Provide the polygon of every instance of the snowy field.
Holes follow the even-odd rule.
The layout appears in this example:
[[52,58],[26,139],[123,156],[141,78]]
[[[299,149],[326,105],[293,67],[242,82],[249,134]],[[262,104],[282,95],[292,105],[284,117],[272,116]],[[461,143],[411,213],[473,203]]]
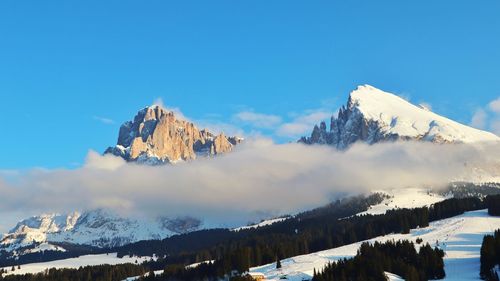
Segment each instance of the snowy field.
[[[500,227],[500,217],[490,217],[485,209],[466,213],[455,217],[431,223],[429,227],[413,230],[408,234],[393,234],[369,240],[371,242],[377,241],[400,240],[405,239],[414,241],[418,238],[422,238],[424,243],[428,243],[432,245],[441,247],[446,252],[445,261],[446,280],[479,280],[479,263],[481,243],[484,235],[491,233]],[[264,274],[268,280],[278,280],[286,276],[288,280],[298,281],[311,279],[314,269],[318,270],[323,268],[326,263],[346,257],[354,256],[362,242],[356,243],[332,249],[282,260],[282,268],[277,271],[275,263],[252,268],[250,272],[259,272]]]
[[14,274],[39,273],[51,268],[78,268],[81,266],[87,266],[107,264],[111,265],[129,263],[135,263],[136,259],[139,264],[143,262],[151,259],[151,257],[131,257],[126,256],[122,258],[118,258],[116,253],[112,253],[108,254],[92,255],[79,256],[81,257],[67,259],[48,262],[27,264],[21,265],[21,269],[16,269],[12,272],[10,267],[3,268],[8,271],[7,275]]
[[403,208],[416,208],[425,206],[429,206],[435,203],[448,199],[443,196],[429,191],[421,188],[407,188],[401,189],[395,189],[380,191],[374,191],[388,195],[390,198],[386,199],[381,203],[376,205],[370,206],[368,210],[359,214],[371,214],[376,215],[385,213],[389,210]]

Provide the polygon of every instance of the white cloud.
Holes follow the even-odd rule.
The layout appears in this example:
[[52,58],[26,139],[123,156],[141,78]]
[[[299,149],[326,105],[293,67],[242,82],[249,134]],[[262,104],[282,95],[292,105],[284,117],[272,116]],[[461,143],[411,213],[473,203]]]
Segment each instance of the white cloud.
[[411,102],[411,95],[410,93],[402,92],[404,93],[400,93],[396,95],[403,99],[407,101],[407,102]]
[[306,134],[310,133],[311,130],[312,132],[312,128],[310,124],[303,123],[299,122],[290,122],[292,123],[287,123],[282,125],[276,132],[278,136],[281,136],[295,138],[303,136]]
[[499,136],[500,136],[500,118],[496,118],[498,119],[493,120],[490,125],[491,129],[492,132]]
[[115,121],[109,118],[98,116],[93,116],[93,119],[98,121],[104,124],[111,125],[115,123]]
[[235,125],[229,123],[223,122],[217,120],[205,119],[195,120],[195,125],[197,125],[199,129],[206,129],[211,132],[215,134],[223,133],[227,136],[236,136],[241,137],[245,136],[245,132],[239,127]]
[[322,110],[317,110],[315,111],[310,111],[302,115],[295,117],[291,122],[285,123],[280,126],[276,132],[277,136],[296,138],[303,136],[310,133],[315,125],[324,120],[329,119],[333,113]]
[[470,124],[471,126],[477,128],[482,129],[486,127],[487,115],[486,111],[484,109],[480,108],[476,110],[473,115]]
[[192,122],[190,118],[189,118],[185,115],[183,113],[178,107],[170,107],[165,105],[163,99],[160,97],[159,97],[155,99],[152,104],[154,106],[158,106],[167,110],[168,111],[173,112],[177,119],[184,120],[190,122]]
[[111,170],[115,170],[121,167],[126,164],[125,160],[119,157],[116,157],[111,154],[102,155],[94,151],[90,150],[87,155],[86,160],[84,167],[94,169]]
[[432,105],[430,103],[426,102],[422,102],[418,105],[421,107],[429,111],[432,111]]
[[25,211],[34,214],[45,212],[64,212],[97,208],[109,208],[125,215],[170,216],[193,216],[231,226],[258,219],[259,213],[278,214],[292,213],[324,204],[340,193],[359,193],[387,188],[404,188],[410,186],[441,186],[451,179],[455,180],[465,176],[472,167],[489,167],[491,174],[499,174],[500,151],[497,146],[441,145],[408,142],[371,145],[359,144],[344,152],[339,152],[327,146],[309,146],[298,144],[277,145],[266,139],[258,139],[239,146],[234,152],[212,159],[201,159],[188,163],[171,166],[150,167],[124,163],[120,159],[91,152],[87,158],[87,162],[82,168],[71,170],[34,170],[22,173],[18,180],[10,182],[0,180],[0,211]]
[[221,117],[219,116],[215,116],[207,115],[208,118],[197,119],[188,117],[183,113],[179,107],[171,107],[166,105],[161,97],[159,97],[154,100],[153,105],[159,106],[169,111],[173,112],[177,119],[186,121],[190,122],[196,125],[198,129],[206,129],[211,132],[215,134],[223,133],[228,136],[243,136],[244,134],[243,130],[236,125],[211,118],[212,117]]
[[165,105],[162,98],[160,97],[158,97],[154,100],[152,105],[160,106],[161,107],[165,108]]
[[471,120],[470,125],[477,128],[488,130],[494,133],[500,137],[500,97],[497,98],[488,103],[488,105],[482,108],[478,108],[474,113]]
[[500,97],[498,97],[498,98],[492,101],[488,104],[489,109],[493,112],[498,113],[496,114],[500,114]]
[[237,113],[234,117],[239,121],[240,121],[251,124],[253,126],[259,128],[272,128],[278,125],[282,122],[282,118],[280,116],[267,114],[257,113],[250,111],[244,111]]

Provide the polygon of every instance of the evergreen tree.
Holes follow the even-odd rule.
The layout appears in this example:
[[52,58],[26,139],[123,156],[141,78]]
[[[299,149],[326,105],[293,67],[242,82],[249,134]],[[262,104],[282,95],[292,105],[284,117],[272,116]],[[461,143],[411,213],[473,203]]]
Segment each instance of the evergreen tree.
[[282,268],[281,261],[278,256],[276,262],[276,267],[277,269],[281,269]]

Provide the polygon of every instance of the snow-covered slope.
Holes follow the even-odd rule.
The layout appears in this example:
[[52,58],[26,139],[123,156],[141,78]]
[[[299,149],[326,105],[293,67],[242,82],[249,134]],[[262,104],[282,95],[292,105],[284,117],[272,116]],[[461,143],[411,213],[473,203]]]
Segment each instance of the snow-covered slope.
[[[466,213],[462,215],[431,223],[429,227],[413,230],[408,234],[395,234],[384,236],[369,240],[369,242],[395,240],[410,240],[415,242],[417,238],[421,238],[424,242],[441,248],[446,252],[445,261],[446,280],[479,280],[480,250],[483,236],[500,228],[500,217],[493,217],[488,215],[486,210],[480,210]],[[275,263],[253,268],[250,272],[259,272],[264,274],[268,280],[279,280],[286,275],[288,280],[295,281],[309,280],[312,276],[314,269],[320,270],[329,262],[338,260],[342,258],[354,256],[359,248],[362,242],[306,255],[298,256],[282,260],[282,268],[277,270]]]
[[2,268],[6,271],[6,275],[35,273],[39,273],[44,271],[47,269],[54,268],[58,269],[63,268],[69,268],[76,269],[83,266],[103,265],[104,264],[112,265],[130,263],[134,263],[137,261],[138,264],[155,258],[151,257],[132,257],[126,256],[122,258],[118,258],[116,253],[112,253],[108,254],[90,255],[81,256],[76,258],[72,258],[54,261],[40,263],[36,263],[21,265],[21,269],[16,268],[13,272],[10,267]]
[[422,106],[416,106],[393,94],[385,92],[368,85],[359,87],[350,94],[347,105],[342,107],[339,112],[337,118],[332,117],[328,131],[324,122],[315,127],[310,137],[303,137],[300,141],[309,144],[329,144],[341,149],[345,149],[355,142],[362,141],[371,144],[382,141],[393,140],[421,140],[439,143],[466,143],[490,141],[500,141],[500,138],[492,133],[472,128],[434,113]]
[[435,203],[445,200],[446,198],[445,196],[438,194],[426,189],[420,188],[402,188],[398,189],[393,189],[381,191],[377,191],[388,196],[389,197],[379,204],[368,207],[370,208],[366,211],[359,214],[371,214],[375,215],[380,214],[384,214],[387,210],[406,208],[417,208],[425,206],[429,206]]
[[239,231],[241,230],[257,228],[274,224],[275,223],[281,222],[289,218],[290,217],[281,217],[279,218],[275,218],[261,221],[261,222],[254,224],[236,228],[232,229],[235,231]]
[[[0,242],[0,249],[11,251],[28,246],[27,252],[31,252],[38,247],[40,243],[62,242],[95,246],[100,247],[107,247],[118,246],[141,240],[160,239],[176,234],[192,231],[201,227],[201,222],[193,218],[186,218],[170,219],[166,218],[148,219],[140,219],[125,218],[104,210],[100,209],[81,213],[77,212],[65,215],[48,214],[29,218],[19,222],[10,232],[4,235]],[[54,250],[61,250],[60,246]]]

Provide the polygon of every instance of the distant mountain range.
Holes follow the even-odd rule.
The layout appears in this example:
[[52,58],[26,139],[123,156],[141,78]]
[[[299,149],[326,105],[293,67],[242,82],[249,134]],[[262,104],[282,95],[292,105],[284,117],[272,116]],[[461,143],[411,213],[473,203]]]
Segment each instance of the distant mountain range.
[[125,218],[106,210],[99,209],[80,213],[74,212],[66,215],[54,214],[45,214],[28,218],[21,221],[8,233],[4,235],[0,241],[0,249],[9,252],[16,250],[21,254],[31,253],[43,250],[64,251],[64,249],[55,245],[59,243],[64,243],[93,246],[103,248],[115,247],[142,240],[162,239],[174,235],[198,230],[202,225],[201,221],[191,217],[173,218],[160,217],[153,219],[141,219]]

